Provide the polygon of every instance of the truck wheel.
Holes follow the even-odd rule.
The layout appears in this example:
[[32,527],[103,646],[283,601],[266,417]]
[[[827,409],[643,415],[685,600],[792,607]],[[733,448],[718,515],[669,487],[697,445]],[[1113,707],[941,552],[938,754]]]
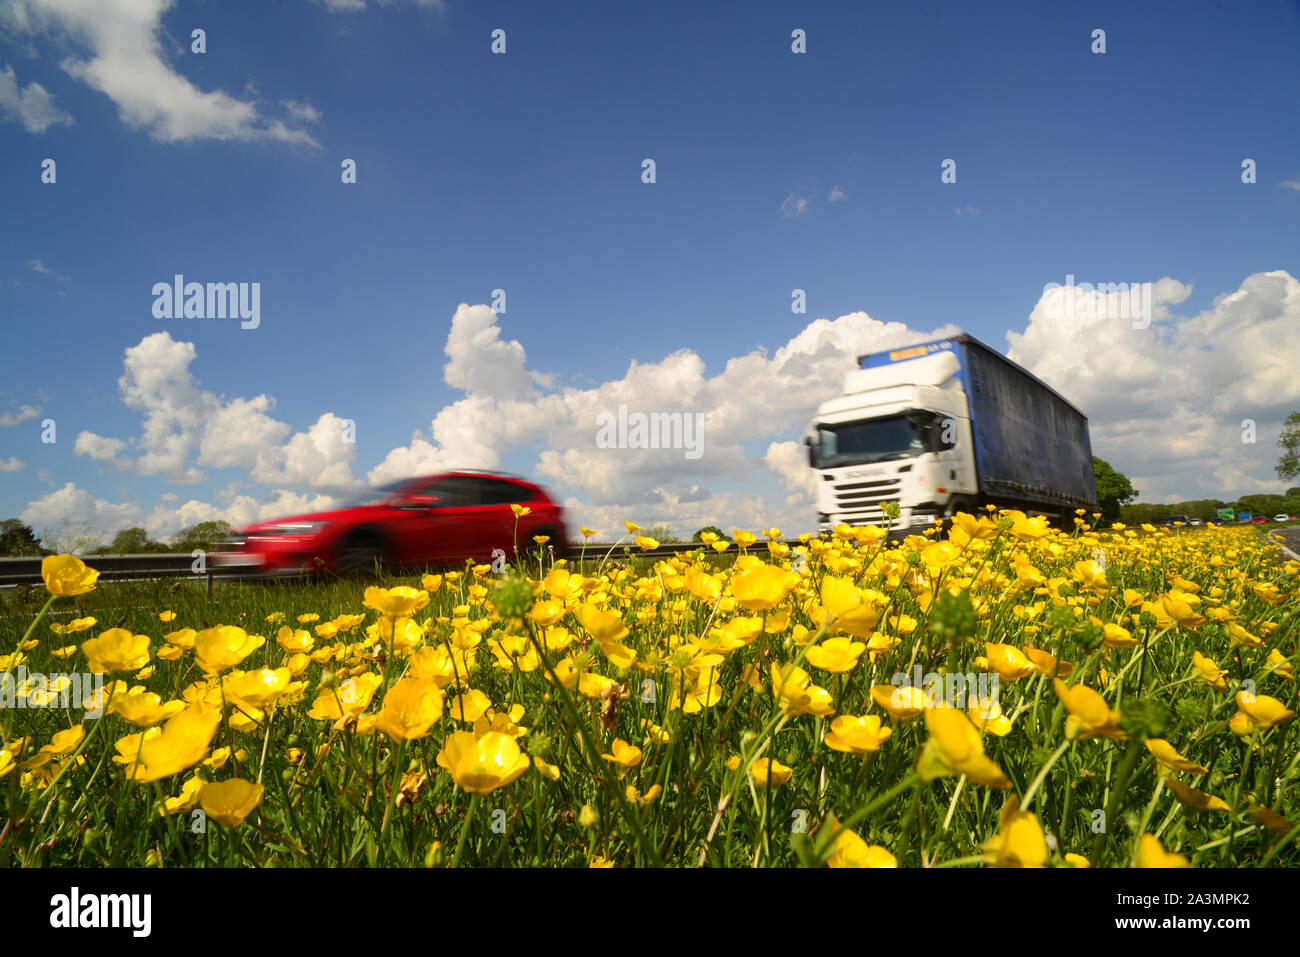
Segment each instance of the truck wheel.
[[351,534],[340,547],[336,562],[336,572],[341,575],[354,576],[374,574],[377,568],[382,568],[387,562],[386,548],[381,537],[375,532],[358,531]]

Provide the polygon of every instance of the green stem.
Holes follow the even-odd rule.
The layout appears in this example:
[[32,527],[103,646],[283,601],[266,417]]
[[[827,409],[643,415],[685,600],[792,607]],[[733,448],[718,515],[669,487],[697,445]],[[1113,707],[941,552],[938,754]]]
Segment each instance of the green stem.
[[478,796],[474,794],[471,798],[459,836],[455,853],[452,864],[453,869],[458,866],[467,838],[471,821],[478,804]]

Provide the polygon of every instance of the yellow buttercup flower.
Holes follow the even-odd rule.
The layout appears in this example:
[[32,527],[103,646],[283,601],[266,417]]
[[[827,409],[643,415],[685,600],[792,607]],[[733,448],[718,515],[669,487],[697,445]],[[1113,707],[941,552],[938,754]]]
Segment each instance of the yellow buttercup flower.
[[1206,793],[1186,785],[1173,776],[1166,778],[1166,783],[1173,792],[1178,801],[1188,809],[1195,812],[1220,811],[1231,811],[1230,806],[1220,798]]
[[773,787],[779,788],[789,781],[793,773],[793,769],[773,759],[761,758],[751,763],[749,770],[750,775],[756,785],[761,788]]
[[1198,651],[1193,651],[1193,664],[1201,678],[1217,690],[1223,691],[1227,689],[1227,682],[1223,671],[1219,669],[1213,660],[1203,655]]
[[376,727],[395,740],[412,740],[422,738],[428,735],[432,726],[443,715],[443,694],[434,681],[413,677],[404,677],[388,690],[376,720]]
[[41,749],[41,753],[56,757],[60,757],[68,755],[75,751],[85,737],[85,730],[84,725],[79,724],[73,727],[54,733],[50,743]]
[[178,796],[165,798],[163,807],[160,811],[160,815],[165,816],[178,813],[187,812],[198,806],[200,793],[207,782],[195,775],[185,781]]
[[1196,629],[1205,623],[1206,619],[1195,611],[1187,599],[1189,596],[1184,593],[1175,591],[1160,596],[1159,601],[1167,617],[1183,628]]
[[821,601],[826,617],[825,623],[827,631],[832,634],[843,632],[861,638],[869,637],[878,620],[878,615],[875,609],[864,601],[859,589],[849,579],[828,577],[822,580],[820,592]]
[[114,695],[109,706],[109,712],[120,715],[126,721],[138,727],[151,727],[160,723],[183,710],[186,704],[182,701],[175,700],[164,703],[159,695],[152,692],[139,691],[122,695]]
[[373,609],[390,618],[410,617],[413,613],[425,607],[429,601],[429,593],[422,589],[416,589],[409,586],[398,586],[388,589],[375,586],[366,587],[363,603],[365,607]]
[[264,644],[266,639],[261,636],[247,634],[240,626],[219,626],[198,632],[194,640],[195,656],[201,668],[208,674],[216,674],[240,664],[245,658]]
[[222,684],[227,700],[236,704],[257,709],[265,708],[286,691],[291,679],[289,668],[270,669],[264,668],[253,671],[235,672],[225,678]]
[[853,830],[843,827],[832,813],[826,825],[835,836],[832,845],[831,853],[827,861],[827,866],[833,868],[897,868],[897,860],[888,850],[879,845],[869,845]]
[[494,731],[480,736],[470,732],[455,732],[447,737],[437,756],[437,764],[448,771],[457,785],[468,792],[480,796],[507,785],[523,774],[529,765],[528,757],[520,753],[513,737]]
[[366,672],[344,680],[337,685],[321,689],[307,715],[316,720],[331,720],[337,723],[355,719],[365,711],[383,680],[380,675]]
[[1143,834],[1139,841],[1137,860],[1138,868],[1186,868],[1191,866],[1189,861],[1184,857],[1176,853],[1166,851],[1155,836],[1148,834]]
[[1016,647],[1008,644],[985,642],[985,655],[989,669],[995,672],[1003,681],[1015,681],[1027,676],[1037,670],[1034,662]]
[[661,795],[663,790],[661,784],[652,785],[643,795],[634,785],[628,785],[625,791],[625,796],[629,802],[634,803],[643,808],[649,805]]
[[615,739],[612,746],[612,753],[605,753],[600,756],[604,759],[618,765],[621,773],[639,765],[642,759],[642,752],[640,748],[629,744],[621,739]]
[[86,566],[82,560],[70,554],[60,554],[44,557],[41,566],[41,574],[47,589],[53,595],[63,597],[72,597],[87,593],[95,588],[99,572]]
[[1021,649],[1041,675],[1049,677],[1066,677],[1073,671],[1073,664],[1066,662],[1058,662],[1054,656],[1042,650],[1029,645],[1024,645]]
[[1004,510],[1001,514],[1013,518],[1012,534],[1022,541],[1030,541],[1040,539],[1049,534],[1051,530],[1047,516],[1038,515],[1031,518],[1017,510]]
[[1001,789],[1010,789],[1011,783],[992,760],[985,755],[979,732],[964,711],[954,708],[941,707],[925,709],[924,718],[929,735],[917,765],[924,781],[937,777],[964,774],[974,783]]
[[487,695],[477,689],[471,689],[453,697],[447,707],[447,714],[454,719],[471,724],[487,712],[491,706],[491,702]]
[[803,714],[826,715],[832,714],[834,710],[832,698],[829,692],[813,684],[809,675],[802,669],[793,665],[780,665],[773,663],[770,668],[774,694],[781,708],[793,715]]
[[977,698],[973,696],[968,700],[967,713],[969,718],[981,732],[992,734],[999,737],[1005,737],[1012,729],[1011,720],[1003,713],[999,702],[990,696],[983,698]]
[[1033,813],[1020,810],[1018,798],[1013,795],[1008,798],[999,815],[998,833],[982,844],[985,863],[1000,867],[1044,867],[1048,856],[1048,849],[1042,829]]
[[1269,728],[1279,726],[1288,722],[1295,717],[1296,712],[1288,709],[1276,698],[1266,695],[1253,695],[1246,691],[1239,691],[1236,696],[1236,703],[1240,713],[1245,715],[1250,724],[1257,728]]
[[1127,648],[1136,645],[1138,641],[1128,630],[1112,622],[1108,622],[1103,625],[1103,648]]
[[837,674],[849,672],[855,668],[861,655],[868,648],[865,643],[853,641],[846,637],[833,637],[825,640],[809,649],[806,656],[810,664],[822,670]]
[[1270,650],[1265,663],[1270,666],[1274,674],[1286,680],[1295,681],[1294,666],[1277,648]]
[[112,628],[96,638],[87,640],[81,647],[88,660],[91,673],[108,673],[137,670],[146,664],[150,657],[148,635],[134,635],[126,628]]
[[160,731],[149,729],[157,733],[143,732],[143,744],[139,746],[138,763],[134,751],[121,752],[129,760],[128,773],[137,783],[148,783],[188,769],[199,763],[205,756],[221,719],[221,713],[198,705],[191,705],[168,719]]
[[295,630],[283,625],[277,633],[277,642],[281,648],[291,653],[308,653],[312,651],[315,641],[309,632],[304,629]]
[[897,720],[909,720],[922,714],[926,707],[924,689],[910,685],[899,686],[884,684],[871,686],[870,694],[874,702]]
[[1160,764],[1173,770],[1182,772],[1200,774],[1208,773],[1208,769],[1183,757],[1167,740],[1158,738],[1150,738],[1144,743],[1148,750]]
[[263,795],[263,785],[250,782],[241,778],[233,778],[222,781],[206,784],[199,793],[199,802],[207,815],[225,826],[234,828],[240,826],[244,820],[261,802]]
[[1127,737],[1119,727],[1120,713],[1111,710],[1099,693],[1081,684],[1068,686],[1059,678],[1054,680],[1054,687],[1059,699],[1069,713],[1065,727],[1066,738],[1077,738],[1085,739],[1098,736],[1120,739]]
[[533,767],[547,779],[553,781],[557,781],[560,776],[560,768],[556,765],[549,763],[539,756],[533,756],[532,761]]
[[575,610],[578,619],[582,626],[598,643],[617,643],[629,634],[629,629],[622,619],[592,604],[585,603],[578,606]]
[[878,750],[892,734],[892,728],[882,726],[881,720],[878,716],[870,715],[859,717],[844,715],[835,718],[824,737],[824,741],[828,747],[841,752],[855,754],[867,754]]
[[734,576],[731,581],[732,593],[740,606],[751,612],[763,612],[773,609],[785,599],[794,585],[798,582],[799,576],[772,565],[762,564]]

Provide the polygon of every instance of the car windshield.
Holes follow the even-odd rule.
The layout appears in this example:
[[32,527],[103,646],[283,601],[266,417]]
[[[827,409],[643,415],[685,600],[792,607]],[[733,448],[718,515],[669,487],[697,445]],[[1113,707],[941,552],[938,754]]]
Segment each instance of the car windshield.
[[817,430],[817,441],[812,447],[812,461],[815,468],[824,468],[877,462],[914,457],[927,451],[937,451],[939,447],[937,431],[930,420],[939,418],[929,413],[916,413],[911,415],[900,415],[840,425],[818,425]]
[[371,489],[344,503],[343,508],[351,508],[380,505],[388,503],[399,489],[406,485],[408,480],[390,483]]

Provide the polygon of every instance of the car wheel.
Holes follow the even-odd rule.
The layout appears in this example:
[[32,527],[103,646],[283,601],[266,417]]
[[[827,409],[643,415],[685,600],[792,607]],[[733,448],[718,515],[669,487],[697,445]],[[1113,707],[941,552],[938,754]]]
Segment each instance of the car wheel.
[[336,572],[341,575],[360,575],[373,574],[386,563],[386,551],[383,541],[375,532],[355,532],[347,538],[340,547],[336,561]]

